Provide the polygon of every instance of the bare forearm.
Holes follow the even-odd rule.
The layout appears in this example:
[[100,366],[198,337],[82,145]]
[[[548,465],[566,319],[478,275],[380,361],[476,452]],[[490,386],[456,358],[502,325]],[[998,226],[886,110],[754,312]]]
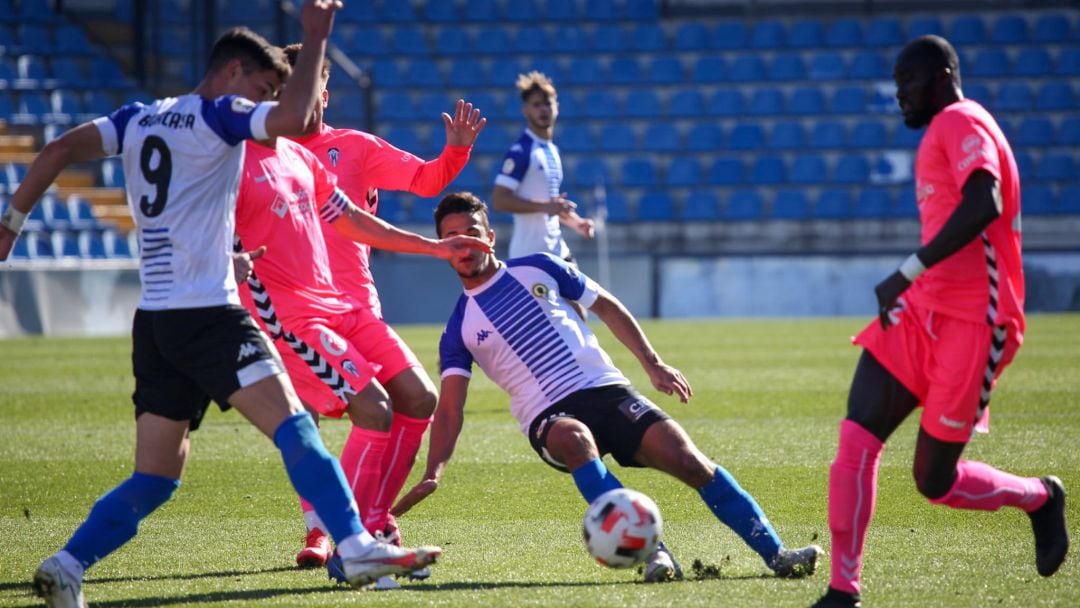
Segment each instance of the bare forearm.
[[272,136],[293,136],[302,134],[314,118],[315,104],[320,101],[317,80],[320,76],[321,68],[326,46],[326,39],[305,36],[298,57],[287,84],[282,92],[278,107],[272,110],[267,123],[268,130]]
[[519,197],[510,190],[505,188],[497,187],[492,197],[493,206],[496,211],[512,213],[546,213],[545,208],[535,202]]
[[632,352],[642,365],[645,366],[658,363],[661,359],[652,346],[641,327],[627,309],[616,299],[609,295],[602,295],[590,310],[599,317],[617,339]]
[[441,403],[431,427],[425,479],[439,479],[452,456],[463,425],[463,417],[460,411],[450,411],[456,408]]
[[930,267],[960,250],[974,239],[994,220],[1000,215],[1000,193],[997,180],[987,173],[974,174],[963,189],[963,199],[937,235],[917,252],[918,257],[926,267]]
[[374,248],[405,253],[425,255],[434,255],[437,249],[436,242],[420,235],[402,230],[354,206],[350,206],[343,216],[332,224],[340,233],[354,241],[370,245]]

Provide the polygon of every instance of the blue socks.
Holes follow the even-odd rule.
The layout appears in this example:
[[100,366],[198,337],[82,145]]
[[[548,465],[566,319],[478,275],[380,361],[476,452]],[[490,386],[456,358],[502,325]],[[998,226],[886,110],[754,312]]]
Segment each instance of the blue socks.
[[578,468],[571,473],[575,483],[584,499],[591,504],[594,500],[605,492],[623,487],[621,483],[606,467],[600,458],[596,458]]
[[118,486],[98,499],[87,518],[63,548],[82,564],[83,568],[88,568],[120,547],[136,535],[139,522],[169,499],[180,484],[179,480],[136,472]]
[[357,507],[338,461],[327,452],[312,418],[307,412],[300,412],[284,420],[273,435],[274,442],[281,452],[286,471],[297,493],[313,505],[318,515],[326,525],[327,530],[338,544],[350,537],[365,532],[359,518]]
[[719,520],[738,534],[769,565],[782,547],[782,543],[758,504],[735,480],[725,469],[717,465],[714,479],[697,491],[706,504]]

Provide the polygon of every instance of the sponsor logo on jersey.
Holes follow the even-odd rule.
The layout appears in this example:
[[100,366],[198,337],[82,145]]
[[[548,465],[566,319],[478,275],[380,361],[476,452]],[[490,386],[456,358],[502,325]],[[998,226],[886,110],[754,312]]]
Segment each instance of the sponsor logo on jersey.
[[510,158],[505,158],[502,168],[502,173],[506,174],[510,174],[514,169],[516,165],[514,159]]
[[969,154],[957,164],[957,171],[964,171],[980,158],[984,157],[984,153],[981,147],[973,151]]
[[934,194],[935,190],[933,184],[922,184],[920,183],[916,185],[916,195],[917,203],[921,206],[925,199]]
[[351,360],[347,359],[343,361],[342,366],[345,370],[345,371],[354,376],[359,377],[359,371]]
[[247,358],[259,354],[259,349],[257,345],[253,343],[244,343],[240,348],[236,361],[240,362]]
[[487,330],[481,330],[477,332],[477,346],[478,346],[491,335],[492,332]]
[[341,356],[347,351],[347,345],[341,337],[333,333],[323,330],[320,336],[320,342],[326,351],[333,356]]
[[340,152],[338,148],[334,147],[328,150],[328,156],[332,166],[335,167],[339,164],[338,163]]
[[963,152],[968,153],[972,151],[975,147],[980,147],[983,141],[982,137],[977,134],[971,134],[962,141],[962,148]]
[[250,100],[242,97],[234,97],[231,103],[231,110],[236,113],[249,114],[256,108],[256,104]]
[[280,219],[283,219],[288,212],[289,204],[287,200],[278,193],[273,200],[270,207],[271,211]]

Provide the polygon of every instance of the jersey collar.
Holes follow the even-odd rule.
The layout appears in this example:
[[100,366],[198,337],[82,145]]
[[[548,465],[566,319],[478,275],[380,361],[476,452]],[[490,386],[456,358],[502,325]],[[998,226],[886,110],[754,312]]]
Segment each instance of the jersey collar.
[[507,267],[504,263],[500,261],[498,270],[484,283],[476,287],[469,289],[465,289],[464,292],[467,296],[475,296],[484,292],[505,275],[507,271]]

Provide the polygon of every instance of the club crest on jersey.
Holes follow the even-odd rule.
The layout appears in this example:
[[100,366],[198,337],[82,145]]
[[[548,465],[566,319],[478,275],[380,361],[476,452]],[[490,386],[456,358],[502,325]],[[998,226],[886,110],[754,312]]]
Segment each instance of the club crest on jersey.
[[343,339],[337,335],[324,330],[321,332],[320,341],[326,351],[333,356],[341,356],[347,351],[347,345]]
[[340,152],[338,148],[334,147],[328,150],[328,156],[332,166],[335,167],[339,164],[338,163]]
[[277,194],[271,204],[270,209],[279,219],[283,219],[288,212],[289,208],[289,202],[279,194]]
[[359,372],[356,367],[351,360],[343,360],[342,367],[350,374],[359,377]]
[[536,283],[530,289],[530,293],[535,297],[548,300],[553,299],[552,296],[551,290],[545,283]]
[[231,103],[232,112],[245,114],[250,113],[256,108],[256,104],[250,100],[242,97],[235,97]]

